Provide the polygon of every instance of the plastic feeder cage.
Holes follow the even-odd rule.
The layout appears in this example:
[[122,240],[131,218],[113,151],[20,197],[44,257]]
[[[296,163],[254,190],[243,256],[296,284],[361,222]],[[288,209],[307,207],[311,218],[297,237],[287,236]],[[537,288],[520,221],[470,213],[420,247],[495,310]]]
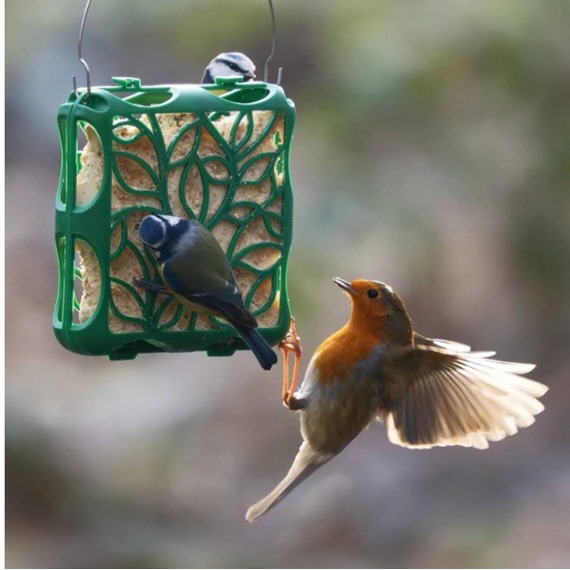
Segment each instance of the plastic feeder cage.
[[151,213],[164,213],[200,221],[211,230],[227,253],[248,307],[258,319],[260,332],[271,345],[277,344],[287,332],[291,318],[287,292],[287,266],[292,236],[292,194],[289,171],[289,152],[295,120],[295,107],[278,85],[261,82],[241,82],[239,78],[217,79],[215,85],[142,86],[137,78],[113,78],[115,85],[72,92],[67,102],[59,108],[58,121],[62,154],[62,167],[56,202],[56,244],[59,266],[59,286],[52,325],[59,342],[69,350],[85,355],[107,355],[112,359],[128,359],[145,352],[179,352],[205,350],[210,355],[228,355],[246,346],[233,328],[222,319],[193,312],[173,298],[138,288],[133,281],[140,279],[160,283],[154,254],[142,244],[137,230],[143,217]]

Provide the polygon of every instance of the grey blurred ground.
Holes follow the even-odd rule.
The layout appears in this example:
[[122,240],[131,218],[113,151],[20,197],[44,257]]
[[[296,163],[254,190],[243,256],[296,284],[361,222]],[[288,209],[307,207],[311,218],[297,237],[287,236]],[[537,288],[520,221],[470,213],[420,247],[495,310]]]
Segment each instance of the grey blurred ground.
[[[460,449],[411,452],[388,444],[383,427],[373,426],[268,516],[252,527],[242,519],[248,505],[270,489],[289,466],[299,443],[297,418],[279,404],[280,368],[264,375],[248,353],[212,360],[200,354],[143,356],[124,363],[76,356],[59,347],[51,332],[51,315],[57,284],[53,239],[53,207],[60,166],[55,114],[71,88],[71,74],[84,78],[74,53],[82,3],[77,0],[8,0],[6,8],[7,253],[6,290],[6,542],[8,567],[92,568],[275,567],[567,567],[570,563],[570,469],[568,408],[570,375],[570,2],[553,0],[275,1],[280,29],[276,65],[284,66],[284,87],[299,109],[291,162],[295,196],[295,234],[290,273],[291,300],[307,355],[348,317],[348,304],[330,280],[332,276],[382,278],[404,297],[420,332],[496,350],[503,359],[537,362],[535,377],[551,387],[536,425],[484,452]],[[108,84],[112,75],[138,76],[146,83],[196,82],[206,62],[219,51],[241,50],[253,57],[261,71],[270,41],[267,7],[263,1],[95,1],[88,24],[84,49],[96,84]]]

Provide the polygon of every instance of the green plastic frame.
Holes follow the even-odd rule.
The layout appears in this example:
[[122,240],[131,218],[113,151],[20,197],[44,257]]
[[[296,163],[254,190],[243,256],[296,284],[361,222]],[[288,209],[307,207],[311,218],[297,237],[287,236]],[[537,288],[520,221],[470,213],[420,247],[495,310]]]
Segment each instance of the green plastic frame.
[[[58,340],[67,350],[86,355],[108,355],[110,359],[131,359],[139,353],[205,351],[211,356],[227,355],[247,347],[231,326],[210,316],[214,329],[196,329],[197,314],[192,313],[186,330],[172,330],[182,317],[183,307],[170,308],[175,316],[165,323],[161,319],[168,305],[177,301],[139,290],[131,284],[112,277],[111,265],[127,250],[137,258],[144,278],[158,280],[154,255],[135,242],[126,229],[129,216],[157,212],[172,213],[167,189],[168,175],[175,168],[182,169],[179,194],[186,213],[213,229],[220,222],[235,224],[236,230],[226,254],[235,270],[248,271],[256,278],[245,298],[248,308],[258,287],[271,282],[271,294],[266,306],[253,314],[263,313],[278,296],[278,322],[270,326],[260,325],[260,333],[273,346],[284,337],[289,327],[291,315],[287,291],[287,267],[292,238],[293,202],[289,170],[290,147],[296,115],[294,105],[279,86],[260,82],[242,82],[237,78],[217,79],[215,85],[142,86],[136,78],[113,78],[114,86],[92,88],[89,95],[85,90],[70,94],[68,101],[59,108],[58,119],[62,156],[62,164],[56,202],[55,238],[59,267],[59,285],[53,318],[53,329]],[[100,141],[104,167],[99,190],[87,204],[77,204],[77,178],[81,168],[78,133],[86,124],[94,129]],[[88,244],[98,260],[100,271],[100,294],[96,308],[85,322],[78,322],[79,306],[76,287],[80,273],[76,256],[77,241]],[[178,141],[188,129],[166,144],[156,115],[191,113],[197,117],[191,127],[198,142],[187,155],[174,159],[173,154]],[[153,166],[119,149],[125,141],[117,138],[117,126],[126,126],[137,133],[128,143],[144,137],[153,144],[157,164]],[[118,157],[136,161],[152,181],[151,188],[134,188],[125,183],[117,166]],[[205,207],[196,213],[184,198],[186,178],[192,167],[200,172]],[[244,229],[255,220],[264,227],[271,239],[266,243],[254,244],[235,252],[236,243]],[[260,268],[248,261],[248,254],[260,247],[274,248],[277,261],[268,268]],[[270,183],[270,193],[263,203],[236,197],[239,188]],[[119,288],[139,305],[140,315],[122,314],[114,301],[112,288]],[[118,210],[112,208],[112,182],[143,203]],[[276,136],[274,151],[255,154],[255,150],[278,120],[282,120],[283,141]],[[223,152],[213,158],[199,155],[199,140],[207,132]],[[226,187],[225,195],[213,214],[207,212],[211,184]],[[254,133],[252,112],[271,111],[268,127],[261,133]],[[236,116],[228,141],[216,130],[216,119]],[[109,327],[109,315],[130,323],[139,329],[119,332]],[[255,181],[248,177],[252,165],[262,159],[267,166]],[[214,160],[226,175],[224,180],[213,178],[208,166]],[[112,252],[111,237],[114,231],[120,232],[120,243]],[[245,125],[245,133],[238,141],[237,124]]]

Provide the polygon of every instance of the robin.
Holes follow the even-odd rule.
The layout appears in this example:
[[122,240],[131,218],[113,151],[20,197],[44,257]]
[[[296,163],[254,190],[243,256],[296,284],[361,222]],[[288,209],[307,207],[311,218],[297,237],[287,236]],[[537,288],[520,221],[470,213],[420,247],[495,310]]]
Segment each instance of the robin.
[[[296,360],[291,387],[285,377],[283,400],[288,408],[300,411],[302,444],[287,475],[270,494],[248,509],[246,519],[251,523],[278,503],[305,479],[339,453],[375,418],[386,423],[389,441],[410,448],[457,445],[485,449],[491,441],[498,441],[533,423],[544,407],[538,400],[548,389],[545,385],[519,376],[531,371],[535,365],[497,361],[490,358],[495,352],[473,352],[465,344],[424,337],[413,330],[411,319],[400,297],[387,285],[378,281],[359,279],[350,282],[337,277],[333,281],[346,292],[351,302],[351,315],[348,323],[321,344],[312,357],[300,389],[295,393],[298,364]],[[294,327],[283,347],[285,355],[298,347]]]

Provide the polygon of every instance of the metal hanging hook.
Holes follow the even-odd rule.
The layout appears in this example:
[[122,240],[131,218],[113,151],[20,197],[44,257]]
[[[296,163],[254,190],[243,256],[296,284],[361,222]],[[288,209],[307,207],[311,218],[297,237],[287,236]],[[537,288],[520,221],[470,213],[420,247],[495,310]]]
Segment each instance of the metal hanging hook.
[[[85,70],[86,76],[86,80],[87,90],[85,100],[88,98],[91,93],[91,78],[90,69],[86,61],[82,55],[82,50],[83,36],[87,17],[89,9],[91,4],[91,0],[87,0],[84,10],[80,28],[79,40],[78,41],[78,54],[79,60]],[[76,96],[78,96],[77,85],[77,80],[76,76],[73,76],[73,85],[74,91]]]
[[[87,17],[92,0],[87,0],[85,6],[81,23],[78,44],[78,57],[80,62],[84,68],[86,76],[86,95],[85,100],[87,100],[91,93],[91,75],[89,66],[83,57],[82,52],[83,37],[86,24]],[[272,0],[268,0],[270,9],[272,23],[273,39],[271,52],[265,62],[264,69],[264,82],[268,83],[269,63],[273,58],[275,53],[277,41],[277,37],[276,20]],[[78,96],[77,81],[76,76],[73,76],[73,87],[75,95]],[[278,67],[277,85],[281,85],[282,67]]]
[[[264,82],[268,83],[269,65],[270,61],[273,59],[275,52],[277,41],[277,37],[276,20],[272,0],[268,0],[269,4],[272,23],[273,39],[271,52],[265,62],[264,69]],[[281,81],[282,71],[282,67],[278,67],[277,85],[280,85]]]

